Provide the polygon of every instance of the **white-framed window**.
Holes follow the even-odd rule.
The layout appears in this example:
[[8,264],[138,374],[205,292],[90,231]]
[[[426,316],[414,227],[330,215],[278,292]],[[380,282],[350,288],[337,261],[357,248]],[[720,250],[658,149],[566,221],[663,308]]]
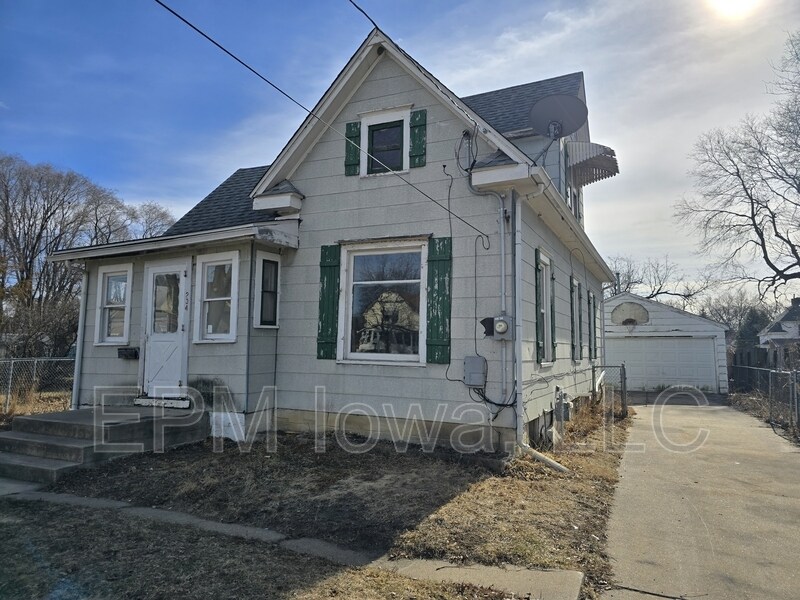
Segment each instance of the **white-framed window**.
[[588,311],[589,333],[589,357],[592,361],[598,358],[597,338],[598,310],[597,302],[594,293],[590,292],[588,294]]
[[238,307],[238,283],[239,255],[238,251],[197,256],[196,270],[194,336],[194,342],[232,342],[236,340],[236,330]]
[[360,147],[368,151],[369,157],[366,152],[361,153],[360,173],[364,176],[375,175],[389,171],[371,157],[378,159],[393,171],[409,171],[409,155],[410,123],[411,105],[399,107],[369,113],[361,114]]
[[99,267],[96,301],[95,344],[100,345],[127,345],[129,337],[131,301],[132,264],[126,264],[108,265]]
[[576,279],[573,276],[570,280],[571,298],[571,314],[572,320],[571,324],[572,340],[572,358],[575,362],[583,359],[583,324],[582,320],[583,298],[582,284]]
[[337,354],[339,360],[374,362],[388,361],[400,364],[424,364],[426,360],[426,322],[427,240],[406,240],[354,245],[343,245],[340,279],[343,283],[340,294],[340,336]]
[[550,258],[539,251],[537,270],[537,332],[540,336],[540,342],[538,353],[539,363],[551,363],[555,361],[554,323],[555,319],[555,300],[553,280],[553,268]]
[[263,328],[276,328],[278,324],[280,288],[280,255],[261,251],[256,251],[255,280],[255,296],[253,320],[254,327]]

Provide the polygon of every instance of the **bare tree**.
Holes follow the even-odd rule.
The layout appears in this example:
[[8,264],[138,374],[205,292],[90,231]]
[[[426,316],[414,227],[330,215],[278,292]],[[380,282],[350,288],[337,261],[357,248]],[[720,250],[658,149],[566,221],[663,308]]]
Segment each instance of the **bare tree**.
[[684,309],[696,304],[699,299],[711,286],[713,280],[705,271],[693,277],[687,276],[678,265],[666,256],[662,259],[652,257],[638,260],[628,256],[615,256],[608,259],[608,263],[612,271],[618,275],[618,283],[607,289],[609,295],[624,292],[630,292],[649,299],[657,299]]
[[[800,280],[800,238],[798,234],[800,220],[800,33],[789,36],[782,64],[775,68],[776,76],[772,89],[777,98],[774,109],[764,117],[748,116],[735,128],[713,130],[699,137],[693,153],[696,196],[682,201],[678,206],[678,215],[684,224],[701,235],[700,251],[718,258],[729,279],[755,283],[761,296],[770,290],[775,292],[788,283]],[[761,263],[762,269],[758,273],[752,265]]]
[[71,171],[61,171],[47,164],[31,165],[18,156],[0,154],[0,330],[13,340],[13,350],[24,355],[43,352],[63,355],[74,341],[77,321],[77,298],[81,277],[81,268],[69,264],[47,262],[47,256],[58,250],[73,247],[108,243],[140,237],[144,229],[150,236],[162,233],[174,221],[167,211],[153,202],[143,210],[127,205],[112,192],[93,183],[85,177]]
[[175,218],[169,210],[155,202],[146,202],[136,207],[134,221],[132,225],[134,236],[136,239],[155,237],[163,234],[169,227],[175,223]]

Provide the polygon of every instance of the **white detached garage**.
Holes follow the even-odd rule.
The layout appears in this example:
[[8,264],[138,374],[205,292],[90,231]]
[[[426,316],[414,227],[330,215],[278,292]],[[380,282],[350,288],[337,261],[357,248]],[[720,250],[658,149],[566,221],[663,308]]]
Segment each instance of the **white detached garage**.
[[631,293],[621,293],[604,302],[605,362],[609,365],[625,363],[629,390],[656,390],[675,385],[690,385],[705,391],[720,393],[728,393],[725,326],[710,320]]

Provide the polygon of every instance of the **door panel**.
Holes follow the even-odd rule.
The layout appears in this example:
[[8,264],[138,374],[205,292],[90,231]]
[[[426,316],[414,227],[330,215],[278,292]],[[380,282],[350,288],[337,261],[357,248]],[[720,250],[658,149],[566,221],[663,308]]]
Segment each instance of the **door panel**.
[[149,264],[146,269],[145,303],[146,311],[144,382],[144,393],[150,397],[172,398],[185,396],[186,376],[187,328],[186,324],[187,318],[186,307],[188,303],[182,301],[188,292],[188,287],[186,279],[187,267],[183,262],[164,264]]
[[692,338],[642,337],[640,338],[606,338],[606,363],[611,364],[619,364],[625,362],[629,390],[651,390],[674,385],[689,385],[714,391],[718,389],[715,343],[711,338]]

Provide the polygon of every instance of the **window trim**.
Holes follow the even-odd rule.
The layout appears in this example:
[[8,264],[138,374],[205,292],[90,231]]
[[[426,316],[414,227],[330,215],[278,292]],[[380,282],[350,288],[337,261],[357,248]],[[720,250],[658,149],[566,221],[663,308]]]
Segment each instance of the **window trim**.
[[[95,301],[95,346],[111,346],[128,345],[130,337],[129,333],[130,329],[132,288],[132,277],[133,267],[132,263],[121,263],[110,265],[103,265],[98,268],[98,274],[97,291]],[[118,337],[105,337],[103,330],[103,316],[106,309],[105,304],[105,285],[106,276],[124,273],[126,276],[126,294],[124,308],[123,335]]]
[[[253,327],[260,329],[278,329],[280,324],[281,272],[281,256],[278,254],[261,250],[257,250],[255,254],[256,267],[255,272],[254,304],[253,313]],[[263,261],[266,260],[277,263],[276,304],[275,324],[271,325],[261,324],[261,320],[263,272]]]
[[[200,255],[196,257],[195,278],[195,290],[193,340],[194,344],[207,343],[232,343],[237,341],[237,327],[239,292],[239,250],[234,251]],[[202,331],[201,324],[203,320],[203,305],[205,301],[205,267],[214,264],[222,264],[231,262],[231,305],[229,334],[207,334]]]
[[543,315],[542,326],[543,347],[542,358],[540,366],[545,367],[552,366],[555,362],[555,356],[553,350],[555,343],[552,337],[554,315],[552,309],[551,296],[553,292],[553,265],[551,259],[540,248],[539,257],[539,261],[540,267],[539,272],[541,279],[537,284],[542,286],[541,295],[541,304],[540,311]]
[[[342,243],[341,248],[342,255],[340,263],[339,330],[336,361],[342,364],[357,364],[411,366],[425,366],[427,357],[427,272],[428,238],[420,239],[351,244]],[[420,251],[420,278],[419,351],[417,355],[367,353],[350,353],[352,304],[351,299],[353,264],[353,256],[367,254],[379,254],[396,251],[406,251],[411,252],[415,250]]]
[[[407,173],[410,168],[410,120],[412,104],[411,104],[365,113],[359,115],[361,124],[360,135],[360,146],[364,151],[370,148],[369,130],[371,126],[391,123],[397,121],[403,121],[401,146],[403,165],[401,170],[393,173]],[[359,173],[360,177],[378,177],[392,174],[392,171],[368,173],[368,166],[369,162],[367,152],[361,152]]]

